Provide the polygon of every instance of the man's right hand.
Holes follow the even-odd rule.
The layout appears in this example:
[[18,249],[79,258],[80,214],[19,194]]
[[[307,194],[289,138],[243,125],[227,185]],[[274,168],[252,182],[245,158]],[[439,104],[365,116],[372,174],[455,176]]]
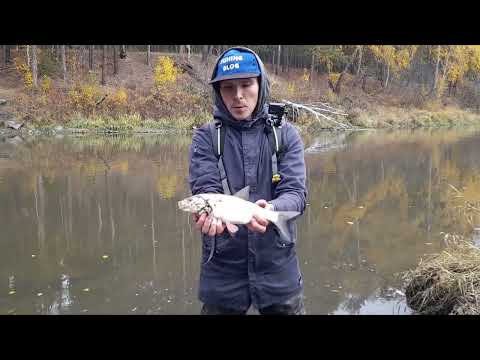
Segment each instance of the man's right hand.
[[219,235],[223,233],[226,227],[230,234],[234,235],[237,230],[238,232],[238,227],[233,224],[227,223],[223,223],[221,219],[212,216],[208,216],[205,212],[200,216],[197,214],[193,214],[193,219],[195,223],[195,228],[205,234],[211,236]]

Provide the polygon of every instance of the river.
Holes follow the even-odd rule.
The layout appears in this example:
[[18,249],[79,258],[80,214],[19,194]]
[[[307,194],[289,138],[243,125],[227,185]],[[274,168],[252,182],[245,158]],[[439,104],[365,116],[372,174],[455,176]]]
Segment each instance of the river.
[[[177,209],[176,202],[190,194],[187,181],[189,136],[131,135],[92,136],[57,135],[46,137],[13,137],[0,139],[0,314],[198,314],[201,306],[197,298],[201,246],[198,233],[192,228],[189,216]],[[305,302],[308,314],[410,314],[397,274],[414,267],[423,255],[440,251],[444,245],[444,234],[470,234],[476,223],[468,222],[458,205],[458,189],[471,201],[480,201],[480,158],[477,154],[480,146],[480,132],[473,129],[438,129],[434,130],[387,130],[328,133],[304,136],[307,169],[308,205],[305,214],[299,219],[298,250],[305,287]]]

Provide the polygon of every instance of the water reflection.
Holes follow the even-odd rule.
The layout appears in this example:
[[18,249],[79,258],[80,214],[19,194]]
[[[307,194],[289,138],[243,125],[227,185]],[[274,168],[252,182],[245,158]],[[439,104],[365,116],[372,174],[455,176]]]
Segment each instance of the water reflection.
[[[0,314],[197,314],[200,306],[196,298],[201,248],[198,235],[192,228],[189,216],[176,210],[176,201],[189,195],[187,180],[189,137],[134,136],[86,137],[66,136],[62,138],[40,138],[24,139],[20,142],[0,142],[0,297]],[[480,221],[473,212],[466,220],[459,204],[480,199],[480,161],[476,155],[480,139],[475,131],[438,130],[434,131],[380,131],[332,134],[305,138],[309,202],[307,211],[300,221],[299,251],[305,280],[306,305],[311,314],[409,314],[395,274],[414,266],[423,254],[438,251],[443,245],[440,232],[470,234]],[[451,188],[462,189],[462,199]]]

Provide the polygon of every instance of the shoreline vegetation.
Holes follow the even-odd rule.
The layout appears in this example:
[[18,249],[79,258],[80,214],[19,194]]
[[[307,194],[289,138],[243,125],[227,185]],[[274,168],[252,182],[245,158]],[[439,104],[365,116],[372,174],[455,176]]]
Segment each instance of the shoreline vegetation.
[[[211,91],[208,81],[218,52],[227,46],[196,46],[198,51],[186,52],[185,46],[177,53],[166,49],[141,51],[135,47],[115,46],[24,46],[9,46],[8,59],[4,48],[2,65],[0,69],[0,100],[0,125],[0,136],[19,133],[115,133],[119,132],[154,133],[188,132],[211,120]],[[475,126],[480,124],[480,98],[477,94],[476,73],[477,47],[457,46],[404,46],[292,46],[291,54],[312,52],[311,64],[298,60],[296,64],[288,64],[288,56],[279,64],[274,55],[269,60],[267,47],[256,49],[264,59],[271,81],[271,102],[280,102],[284,99],[300,104],[321,102],[348,114],[340,120],[351,129],[392,129],[401,128]],[[310,133],[321,130],[341,130],[334,123],[300,110],[294,118],[287,117],[302,132]],[[415,64],[421,61],[431,64],[433,87],[412,80]],[[394,51],[393,59],[388,58],[386,50]],[[386,76],[382,67],[386,60],[388,65]],[[463,49],[462,57],[455,53]]]

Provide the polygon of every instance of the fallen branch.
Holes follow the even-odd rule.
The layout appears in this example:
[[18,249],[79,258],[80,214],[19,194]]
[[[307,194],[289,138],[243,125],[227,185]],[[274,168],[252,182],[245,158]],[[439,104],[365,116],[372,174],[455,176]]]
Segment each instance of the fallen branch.
[[336,109],[329,107],[334,110],[322,108],[315,106],[309,106],[301,104],[290,102],[292,101],[282,100],[286,105],[291,107],[295,110],[301,109],[306,111],[314,115],[315,115],[316,119],[320,121],[319,116],[329,121],[334,123],[343,129],[353,129],[352,125],[345,124],[335,120],[333,118],[322,113],[321,111],[331,113],[335,115],[348,116],[348,114],[343,113]]
[[105,94],[100,100],[96,102],[95,106],[98,107],[108,96],[108,94]]
[[[331,110],[322,108],[317,106],[310,106],[310,108],[311,108],[318,111],[322,111],[330,113],[337,115],[345,116],[349,116],[347,115],[349,114],[343,113],[336,111]],[[307,106],[306,104],[305,106]]]

